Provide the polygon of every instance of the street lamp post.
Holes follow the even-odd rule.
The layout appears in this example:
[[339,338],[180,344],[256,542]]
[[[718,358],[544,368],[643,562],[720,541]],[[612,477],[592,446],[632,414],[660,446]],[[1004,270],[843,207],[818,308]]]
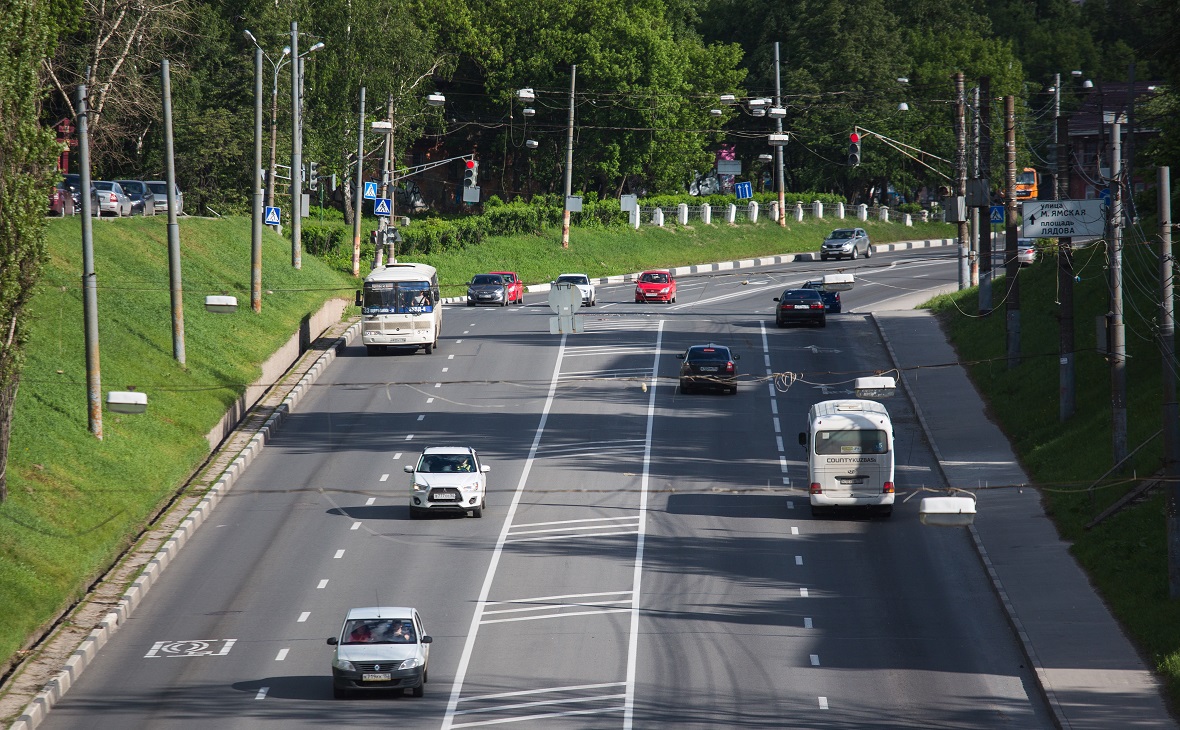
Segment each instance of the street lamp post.
[[[267,170],[266,183],[265,206],[274,207],[277,136],[277,107],[278,75],[283,66],[287,62],[291,52],[290,46],[285,46],[277,60],[271,58],[260,45],[255,37],[249,30],[245,30],[244,34],[263,54],[266,59],[272,66],[272,100],[270,120],[270,140],[269,163]],[[280,225],[274,226],[275,232],[279,232]]]

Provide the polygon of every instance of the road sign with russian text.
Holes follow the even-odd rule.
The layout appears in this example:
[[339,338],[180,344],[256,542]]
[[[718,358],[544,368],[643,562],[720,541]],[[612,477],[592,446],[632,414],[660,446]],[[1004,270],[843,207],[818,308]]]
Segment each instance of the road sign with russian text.
[[1101,200],[1093,200],[1031,201],[1023,202],[1023,238],[1047,238],[1093,236],[1100,236],[1104,234],[1106,221],[1105,208]]

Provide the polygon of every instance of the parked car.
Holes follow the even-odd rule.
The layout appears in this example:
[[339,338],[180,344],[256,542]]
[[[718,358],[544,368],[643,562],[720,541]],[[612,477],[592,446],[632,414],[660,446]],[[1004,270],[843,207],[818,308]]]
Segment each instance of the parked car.
[[508,304],[514,303],[522,305],[524,304],[523,296],[524,292],[524,287],[517,272],[495,271],[489,273],[502,276],[504,279],[508,294]]
[[[168,209],[167,192],[167,185],[165,181],[155,180],[144,181],[154,195],[156,213],[167,213]],[[176,214],[180,216],[183,212],[183,194],[177,185],[175,189],[176,205]]]
[[1037,259],[1036,239],[1019,238],[1017,242],[1017,255],[1018,263],[1022,266],[1027,266],[1033,264]]
[[784,327],[791,322],[811,323],[822,327],[826,327],[826,308],[820,293],[813,289],[787,289],[778,297],[773,300],[777,302],[775,322],[778,327]]
[[[63,182],[69,187],[75,211],[81,213],[82,208],[81,193],[81,178],[80,174],[73,173],[67,174],[63,177]],[[97,191],[92,182],[90,187],[91,205],[91,215],[96,216],[100,214],[99,209]]]
[[132,202],[132,215],[156,215],[155,195],[145,182],[137,180],[118,180],[119,183]]
[[49,214],[60,217],[71,216],[75,214],[74,197],[67,183],[63,180],[58,182],[50,193],[49,200]]
[[812,280],[804,283],[801,288],[814,290],[819,292],[824,303],[826,312],[829,313],[841,313],[842,307],[839,291],[827,291],[822,280]]
[[740,358],[726,346],[714,344],[690,346],[684,353],[676,355],[682,362],[679,377],[679,389],[682,394],[690,393],[694,389],[719,389],[732,394],[737,394],[737,378],[736,361]]
[[491,467],[481,464],[477,453],[473,448],[465,447],[429,447],[424,450],[415,465],[406,464],[403,470],[411,475],[410,514],[413,519],[430,512],[471,513],[474,518],[481,518],[485,506],[486,476]]
[[586,274],[574,273],[561,274],[552,284],[559,283],[567,283],[572,284],[580,290],[582,297],[582,305],[592,307],[596,305],[596,289]]
[[131,215],[132,205],[131,201],[118,183],[113,181],[95,181],[94,185],[98,193],[98,199],[99,215],[109,213],[119,217]]
[[868,259],[872,254],[872,247],[867,232],[861,228],[842,228],[833,230],[822,243],[820,254],[821,260],[826,260],[830,257],[840,259],[846,256],[854,260],[862,254]]
[[327,644],[335,647],[331,661],[333,697],[340,700],[357,691],[390,691],[401,695],[408,688],[414,697],[422,697],[428,677],[429,651],[433,638],[425,633],[422,620],[417,610],[411,607],[381,607],[354,608],[348,611],[338,635],[327,638]]
[[676,301],[677,283],[671,272],[667,270],[651,270],[641,273],[636,282],[635,297],[635,302],[638,303],[650,301],[671,303]]
[[467,291],[467,306],[474,306],[478,304],[490,304],[498,306],[507,306],[509,302],[508,286],[501,274],[476,274],[468,284]]

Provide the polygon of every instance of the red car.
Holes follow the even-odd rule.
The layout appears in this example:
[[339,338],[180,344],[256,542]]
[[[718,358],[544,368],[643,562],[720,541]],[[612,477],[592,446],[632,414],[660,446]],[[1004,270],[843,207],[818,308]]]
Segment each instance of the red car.
[[635,303],[651,301],[658,302],[675,302],[677,286],[674,276],[667,270],[650,270],[642,273],[637,279],[635,293]]
[[524,305],[523,298],[524,288],[519,276],[516,272],[496,271],[488,273],[499,275],[503,277],[506,286],[507,298],[507,303],[511,304],[515,303]]

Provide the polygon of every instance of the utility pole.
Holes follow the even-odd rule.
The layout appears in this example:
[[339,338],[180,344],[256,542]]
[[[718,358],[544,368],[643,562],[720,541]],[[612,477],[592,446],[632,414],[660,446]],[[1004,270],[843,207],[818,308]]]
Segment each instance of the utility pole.
[[292,226],[292,266],[296,269],[301,269],[301,228],[302,206],[302,148],[300,111],[301,103],[301,70],[299,61],[297,21],[291,21],[292,85],[292,143],[291,166]]
[[101,386],[97,310],[97,278],[94,266],[92,223],[91,177],[89,151],[87,97],[87,88],[84,84],[78,86],[76,92],[76,124],[78,136],[82,241],[82,274],[84,329],[89,431],[99,440],[103,439],[101,399]]
[[252,216],[251,263],[251,305],[254,312],[258,314],[261,310],[261,246],[263,219],[262,161],[263,91],[262,77],[263,69],[263,50],[256,46],[255,59],[255,124],[254,157],[254,188]]
[[1110,216],[1110,240],[1111,244],[1110,269],[1111,310],[1110,315],[1110,348],[1113,454],[1115,464],[1122,462],[1127,456],[1126,350],[1123,307],[1121,261],[1122,257],[1122,200],[1121,121],[1115,112],[1111,114],[1115,117],[1111,126],[1112,142],[1110,185],[1112,194]]
[[170,67],[168,59],[162,59],[161,67],[163,113],[165,144],[165,156],[168,211],[167,237],[168,247],[174,358],[182,365],[186,363],[179,233],[178,229],[173,134],[170,76]]
[[1015,97],[1009,94],[1005,99],[1005,162],[1006,169],[1005,224],[1006,241],[1005,252],[1007,293],[1006,298],[1007,361],[1009,370],[1019,366],[1021,354],[1020,342],[1021,336],[1019,289],[1019,274],[1016,192],[1016,145],[1015,122]]
[[[1074,273],[1072,259],[1072,237],[1058,238],[1057,255],[1059,309],[1059,421],[1064,422],[1074,415],[1076,386],[1075,374],[1074,311]],[[1056,173],[1055,200],[1069,200],[1070,174],[1069,119],[1060,116],[1058,107],[1055,127],[1057,167]]]
[[979,109],[980,89],[977,85],[973,91],[972,150],[972,174],[975,194],[983,197],[982,203],[977,200],[977,205],[971,207],[970,235],[969,239],[971,248],[969,278],[969,286],[979,286],[979,241],[981,237],[981,229],[985,226],[990,226],[988,199],[986,193],[987,185],[981,174],[980,149],[980,126]]
[[[965,202],[967,190],[966,137],[966,118],[965,80],[963,72],[957,72],[954,76],[955,101],[956,169],[956,196]],[[959,291],[969,287],[969,256],[970,252],[969,227],[964,210],[959,210],[958,232],[959,248]]]
[[365,109],[365,99],[366,89],[363,85],[360,89],[360,110],[358,128],[358,145],[356,175],[356,181],[354,191],[353,251],[352,262],[352,274],[355,277],[359,275],[361,226],[363,209],[363,173],[364,151]]
[[571,70],[568,125],[567,152],[564,186],[565,201],[563,210],[562,249],[569,249],[569,237],[571,213],[569,209],[569,199],[572,194],[572,174],[574,131],[576,65],[572,65]]
[[[978,231],[979,238],[977,247],[979,266],[978,310],[982,314],[990,313],[992,309],[992,288],[993,268],[992,231],[989,205],[986,225],[981,225]],[[984,76],[979,78],[980,96],[980,175],[987,183],[986,187],[990,202],[991,185],[990,178],[990,168],[992,143],[991,132],[992,128],[990,104],[990,77]]]
[[1157,170],[1157,192],[1160,233],[1160,319],[1159,338],[1162,357],[1163,399],[1164,472],[1167,483],[1166,513],[1167,525],[1169,592],[1171,599],[1180,598],[1180,409],[1177,402],[1177,382],[1174,337],[1174,305],[1171,227],[1170,167],[1164,166]]
[[[784,166],[785,148],[780,145],[775,145],[776,182],[778,194],[778,224],[785,229],[786,224],[785,201],[785,179]],[[776,86],[775,104],[776,108],[782,108],[781,97],[781,85],[779,41],[774,43],[775,65],[775,82]],[[776,117],[776,133],[781,135],[783,131],[783,121],[782,117]]]

